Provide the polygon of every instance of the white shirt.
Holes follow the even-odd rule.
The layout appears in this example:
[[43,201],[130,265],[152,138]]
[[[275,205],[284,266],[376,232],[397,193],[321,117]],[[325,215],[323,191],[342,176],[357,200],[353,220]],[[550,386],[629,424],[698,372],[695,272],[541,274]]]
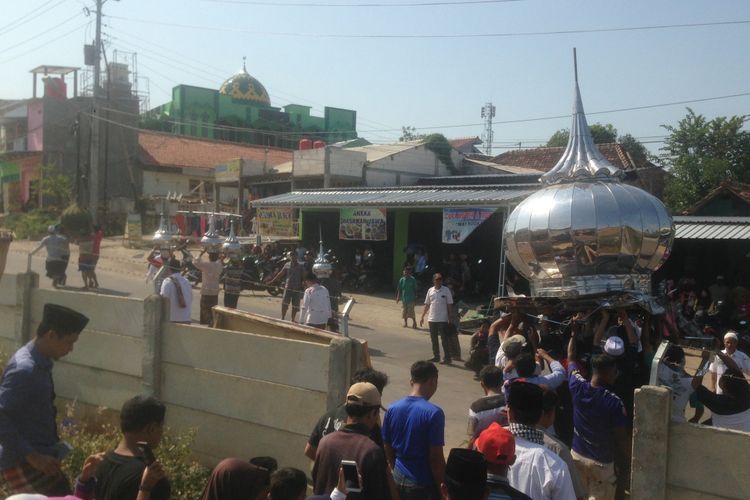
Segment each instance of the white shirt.
[[451,292],[449,288],[445,286],[441,286],[438,290],[436,287],[431,287],[428,291],[425,298],[424,304],[429,305],[428,322],[449,322],[448,305],[453,304],[453,300]]
[[[718,382],[721,377],[728,368],[718,356],[709,366],[709,372],[717,374],[717,379],[716,394],[722,394],[723,392],[720,388]],[[735,352],[730,356],[735,362],[743,373],[750,374],[750,358],[744,353],[736,349]],[[726,348],[722,352],[727,355]]]
[[325,325],[332,314],[328,289],[317,283],[306,289],[302,298],[300,306],[300,323],[314,325]]
[[203,261],[201,255],[194,263],[195,267],[202,272],[201,295],[214,296],[219,294],[220,286],[220,276],[223,270],[223,264],[219,261]]
[[740,413],[728,415],[720,415],[712,412],[712,426],[747,432],[750,432],[750,408]]
[[576,498],[569,469],[566,463],[556,454],[544,446],[536,444],[521,438],[516,437],[516,461],[508,470],[508,479],[511,486],[523,492],[535,500],[575,500]]
[[659,384],[670,388],[672,395],[672,421],[686,423],[685,413],[685,409],[691,395],[694,391],[692,384],[692,378],[664,364],[659,364],[657,371],[657,379]]
[[[192,288],[188,280],[178,273],[174,273],[162,282],[160,294],[169,299],[170,307],[170,322],[191,322],[192,294]],[[184,308],[180,307],[174,281],[177,281],[182,291],[186,306]]]

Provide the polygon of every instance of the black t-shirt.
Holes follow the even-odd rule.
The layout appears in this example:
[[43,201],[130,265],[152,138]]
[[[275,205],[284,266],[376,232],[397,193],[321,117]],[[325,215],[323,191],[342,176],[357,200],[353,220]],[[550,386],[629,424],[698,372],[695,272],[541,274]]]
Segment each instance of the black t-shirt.
[[[325,414],[319,419],[308,440],[309,445],[317,448],[320,441],[327,434],[337,431],[345,426],[348,417],[344,404]],[[370,433],[370,438],[381,448],[383,448],[381,429],[380,425],[376,424]]]
[[[145,467],[145,463],[142,457],[133,457],[120,455],[111,450],[106,454],[104,459],[97,469],[95,497],[98,500],[135,500],[138,494],[139,488]],[[171,496],[171,487],[169,482],[165,477],[152,489],[150,499],[155,500],[169,500]]]

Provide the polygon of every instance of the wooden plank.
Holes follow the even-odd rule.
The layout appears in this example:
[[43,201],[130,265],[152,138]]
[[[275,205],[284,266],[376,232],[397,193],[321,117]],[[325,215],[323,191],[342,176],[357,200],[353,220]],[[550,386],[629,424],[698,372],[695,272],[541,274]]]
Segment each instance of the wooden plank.
[[87,328],[98,331],[134,337],[142,337],[144,316],[143,300],[137,299],[58,290],[32,289],[31,318],[32,322],[41,322],[44,304],[53,303],[69,307],[89,317],[90,321]]
[[325,345],[263,336],[239,332],[234,332],[205,327],[169,323],[164,325],[162,348],[162,360],[165,362],[232,375],[325,392],[328,387],[329,361],[329,347]]
[[318,329],[281,320],[267,316],[218,306],[214,308],[214,326],[223,329],[296,340],[325,344],[329,344],[331,340],[340,336]]
[[[162,374],[163,385],[162,399],[167,402],[198,411],[202,411],[300,434],[306,434],[311,431],[320,415],[326,412],[326,393],[233,376],[205,370],[198,370],[164,362]],[[305,411],[288,411],[293,408]]]

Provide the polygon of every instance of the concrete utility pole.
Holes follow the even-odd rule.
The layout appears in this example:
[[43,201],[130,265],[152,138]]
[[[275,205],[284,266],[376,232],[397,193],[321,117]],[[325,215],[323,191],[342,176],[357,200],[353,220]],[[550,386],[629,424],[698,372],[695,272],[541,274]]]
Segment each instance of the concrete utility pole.
[[89,209],[93,223],[98,223],[99,191],[99,175],[100,143],[99,133],[100,129],[99,116],[99,101],[100,75],[101,71],[100,64],[102,43],[101,42],[101,31],[102,9],[105,0],[96,0],[96,24],[94,53],[93,106],[91,126],[90,174],[89,179]]
[[492,153],[493,131],[492,126],[492,120],[495,116],[496,110],[495,106],[490,101],[481,108],[481,117],[485,119],[485,128],[482,139],[483,139],[485,146],[485,154],[491,157]]

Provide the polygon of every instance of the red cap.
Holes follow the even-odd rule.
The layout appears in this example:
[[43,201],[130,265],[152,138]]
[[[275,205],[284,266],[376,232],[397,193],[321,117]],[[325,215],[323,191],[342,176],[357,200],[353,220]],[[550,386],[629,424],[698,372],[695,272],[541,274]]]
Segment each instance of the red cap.
[[510,465],[514,462],[515,456],[515,440],[513,434],[507,429],[503,427],[497,422],[493,422],[488,428],[481,432],[475,442],[475,448],[483,454],[488,463],[500,465]]

